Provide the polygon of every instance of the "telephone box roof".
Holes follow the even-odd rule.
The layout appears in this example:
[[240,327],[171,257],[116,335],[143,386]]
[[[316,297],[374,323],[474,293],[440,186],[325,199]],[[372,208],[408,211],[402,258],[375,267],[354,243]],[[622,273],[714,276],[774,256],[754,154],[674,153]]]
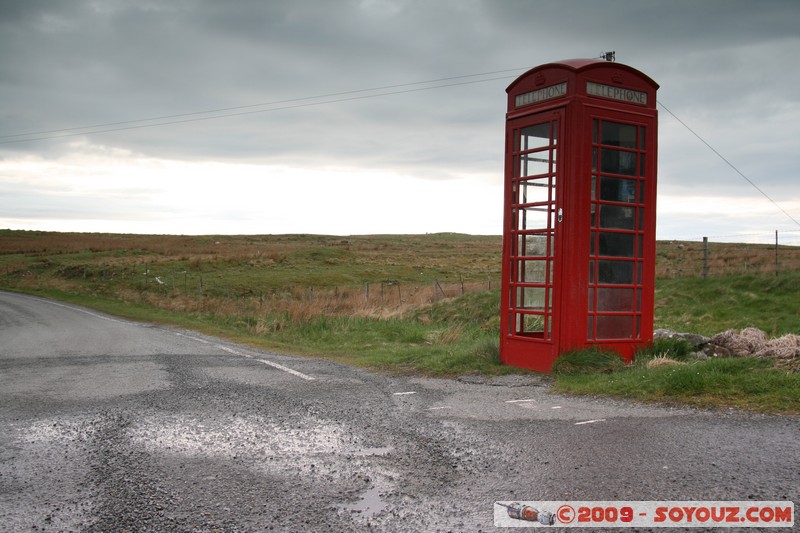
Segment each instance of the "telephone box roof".
[[540,65],[533,68],[521,75],[507,87],[506,92],[510,92],[520,81],[539,71],[552,68],[572,71],[576,74],[581,73],[599,68],[613,68],[631,73],[653,87],[653,89],[658,89],[659,85],[647,75],[636,69],[627,65],[621,63],[611,62],[600,59],[576,58],[556,61]]

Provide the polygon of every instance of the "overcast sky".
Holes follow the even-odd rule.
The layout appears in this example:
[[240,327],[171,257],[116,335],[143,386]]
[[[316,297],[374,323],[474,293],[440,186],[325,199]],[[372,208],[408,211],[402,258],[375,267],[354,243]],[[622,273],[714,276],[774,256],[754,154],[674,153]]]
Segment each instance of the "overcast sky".
[[448,231],[479,234],[501,234],[505,88],[529,67],[562,59],[599,56],[602,51],[616,50],[617,61],[641,70],[661,85],[657,98],[775,202],[771,202],[660,106],[658,238],[769,241],[779,229],[784,243],[800,244],[800,201],[800,3],[796,0],[261,0],[0,0],[0,228],[171,234],[315,233],[328,234],[413,233]]

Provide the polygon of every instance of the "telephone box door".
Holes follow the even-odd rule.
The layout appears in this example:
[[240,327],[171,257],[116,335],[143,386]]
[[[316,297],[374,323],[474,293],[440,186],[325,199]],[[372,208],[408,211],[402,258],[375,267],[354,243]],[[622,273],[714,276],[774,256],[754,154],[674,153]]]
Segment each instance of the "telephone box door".
[[550,360],[555,349],[555,342],[559,335],[559,284],[561,247],[559,243],[561,222],[563,218],[563,195],[560,189],[560,169],[563,110],[555,110],[527,116],[516,121],[508,128],[509,158],[507,169],[511,169],[511,178],[506,180],[507,210],[505,216],[505,245],[510,252],[506,258],[511,263],[506,266],[507,278],[503,284],[501,328],[503,327],[505,363],[512,364],[530,363],[531,350],[544,352],[545,359]]
[[652,314],[643,310],[653,308],[653,291],[645,289],[654,286],[654,270],[655,242],[653,238],[655,221],[655,119],[605,110],[591,112],[591,137],[590,236],[588,294],[587,344],[614,346],[622,354],[630,357],[634,348],[645,340],[652,329]]

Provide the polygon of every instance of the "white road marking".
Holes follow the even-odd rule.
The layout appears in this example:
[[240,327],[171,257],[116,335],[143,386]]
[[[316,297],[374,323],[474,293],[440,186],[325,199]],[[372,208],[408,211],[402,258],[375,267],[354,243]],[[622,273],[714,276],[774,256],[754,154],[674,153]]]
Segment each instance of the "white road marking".
[[606,421],[606,419],[596,419],[592,420],[589,420],[575,423],[574,425],[581,425],[594,423]]
[[392,393],[397,396],[404,395],[412,395],[417,393],[414,391],[411,391],[407,392],[400,392]]
[[177,335],[206,344],[213,344],[213,346],[219,349],[232,354],[250,359],[272,367],[308,381],[312,381],[316,379],[308,375],[285,366],[265,359],[255,359],[252,355],[236,350],[230,348],[220,344],[212,343],[196,337],[175,332]]
[[533,399],[517,399],[515,400],[508,400],[504,402],[507,403],[519,403],[530,402],[534,402],[537,400]]
[[115,319],[110,317],[97,314],[84,309],[72,306],[54,302],[44,299],[39,299],[52,305],[79,312],[89,315],[93,317],[112,322],[119,323],[127,323],[120,320]]
[[214,344],[215,347],[222,350],[235,355],[242,356],[248,358],[252,358],[252,356],[248,354],[242,353],[232,349],[219,344]]
[[211,344],[210,342],[200,338],[194,337],[177,332],[175,332],[176,335],[188,338],[195,341],[205,344]]
[[438,407],[432,407],[425,410],[438,410],[451,409],[451,407],[449,406],[442,406]]
[[257,361],[267,365],[283,371],[298,377],[312,382],[315,378],[279,364],[268,360],[260,359],[254,359]]
[[551,409],[560,409],[563,407],[561,406],[552,406]]

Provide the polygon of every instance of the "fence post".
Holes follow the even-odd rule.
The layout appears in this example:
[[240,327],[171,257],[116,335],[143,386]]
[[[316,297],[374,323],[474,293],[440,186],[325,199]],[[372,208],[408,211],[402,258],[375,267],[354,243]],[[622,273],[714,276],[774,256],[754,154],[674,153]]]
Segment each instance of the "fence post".
[[775,275],[778,276],[779,274],[779,261],[778,234],[778,230],[775,230]]
[[707,279],[708,275],[708,237],[704,236],[703,239],[703,279]]
[[464,281],[463,274],[460,275],[461,294],[463,296],[465,293],[464,285]]
[[367,282],[365,282],[365,303],[368,303],[369,301],[369,283]]
[[438,303],[438,279],[435,278],[434,283],[434,303]]

